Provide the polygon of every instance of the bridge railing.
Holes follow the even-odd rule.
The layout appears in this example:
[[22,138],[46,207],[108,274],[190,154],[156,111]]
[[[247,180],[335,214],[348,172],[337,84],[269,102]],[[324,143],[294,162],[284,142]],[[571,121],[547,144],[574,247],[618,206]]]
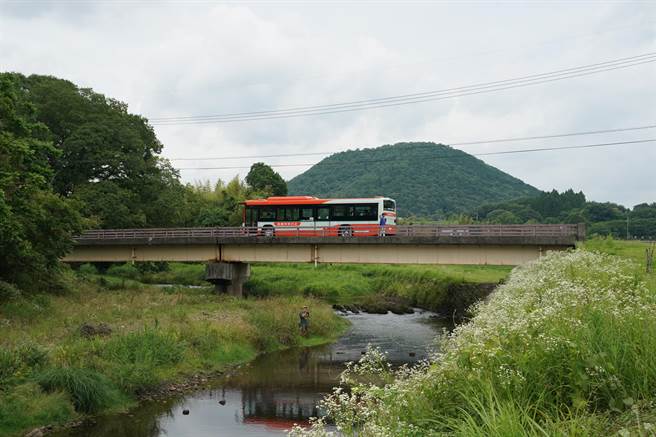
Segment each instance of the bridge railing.
[[411,225],[385,226],[383,230],[379,225],[357,225],[352,227],[335,228],[309,227],[278,227],[274,229],[270,227],[222,227],[123,229],[89,230],[74,239],[78,241],[93,240],[148,240],[176,238],[224,238],[257,237],[267,238],[275,236],[284,237],[306,236],[317,237],[344,237],[377,236],[386,238],[401,237],[561,237],[574,237],[578,239],[583,239],[585,231],[582,225],[570,224],[537,224],[533,225]]

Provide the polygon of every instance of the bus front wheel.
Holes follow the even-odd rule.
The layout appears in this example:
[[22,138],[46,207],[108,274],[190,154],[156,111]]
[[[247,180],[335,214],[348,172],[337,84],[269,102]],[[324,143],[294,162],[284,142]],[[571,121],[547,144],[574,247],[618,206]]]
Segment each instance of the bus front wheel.
[[352,226],[340,226],[338,234],[342,237],[352,237],[353,235],[353,231],[351,227]]

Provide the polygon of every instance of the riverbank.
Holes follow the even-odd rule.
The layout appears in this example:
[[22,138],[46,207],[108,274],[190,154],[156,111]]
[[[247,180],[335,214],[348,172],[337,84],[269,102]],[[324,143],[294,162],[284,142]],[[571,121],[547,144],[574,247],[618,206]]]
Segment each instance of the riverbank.
[[[406,312],[412,307],[419,307],[442,314],[450,318],[464,317],[466,308],[491,292],[498,283],[508,276],[513,267],[484,265],[476,266],[369,265],[355,264],[337,265],[321,264],[316,267],[309,264],[253,264],[250,280],[246,284],[248,295],[261,297],[280,296],[313,296],[336,305],[338,309],[342,307],[380,313],[388,310],[400,313]],[[112,266],[107,272],[111,277],[129,279],[158,284],[207,284],[204,280],[204,264],[169,263],[160,271],[147,270],[142,272],[136,267],[128,264]]]
[[[534,263],[515,269],[507,281],[484,303],[478,305],[470,322],[457,328],[443,346],[444,353],[428,367],[392,374],[376,354],[366,357],[366,365],[354,367],[345,378],[355,382],[354,396],[337,392],[324,404],[346,435],[373,436],[426,435],[490,436],[525,435],[654,435],[656,428],[656,369],[652,363],[656,350],[656,318],[656,288],[653,274],[646,274],[642,264],[621,257],[580,249],[572,252],[551,253]],[[608,246],[614,250],[644,255],[645,246],[627,247],[633,243],[593,241],[583,247]],[[389,383],[384,388],[356,382],[372,370]],[[297,430],[297,434],[324,436],[320,425],[312,431]]]
[[[240,300],[216,295],[211,288],[161,288],[145,285],[129,279],[94,275],[82,272],[82,277],[71,277],[71,292],[61,296],[38,295],[14,300],[0,306],[0,322],[3,334],[0,341],[0,435],[18,435],[36,427],[69,423],[87,415],[126,409],[134,405],[139,398],[160,390],[164,382],[184,382],[201,373],[220,372],[236,364],[252,360],[259,353],[301,345],[313,345],[331,341],[343,332],[347,324],[335,315],[330,305],[310,297],[294,296]],[[302,338],[297,331],[298,311],[304,305],[311,306],[311,338]]]

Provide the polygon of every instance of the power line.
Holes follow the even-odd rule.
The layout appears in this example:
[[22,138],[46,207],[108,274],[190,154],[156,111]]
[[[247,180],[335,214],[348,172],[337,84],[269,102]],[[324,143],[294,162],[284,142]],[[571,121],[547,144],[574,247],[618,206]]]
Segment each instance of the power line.
[[652,57],[656,54],[655,52],[645,54],[592,64],[549,72],[490,82],[481,83],[441,90],[432,91],[399,95],[390,97],[353,101],[341,103],[299,107],[276,110],[246,112],[211,115],[154,118],[150,121],[182,121],[190,119],[211,119],[233,117],[272,115],[283,113],[314,109],[323,109],[360,104],[378,103],[392,100],[427,97],[437,93],[441,94],[447,92],[464,90],[470,88],[502,84],[506,82],[531,79],[540,77],[566,73],[584,69],[597,68],[607,66],[611,64],[630,62]]
[[433,91],[381,98],[334,104],[300,107],[277,110],[222,114],[205,116],[194,116],[151,119],[153,125],[169,125],[223,123],[238,121],[245,121],[264,120],[336,113],[404,105],[439,100],[529,86],[620,69],[655,62],[656,58],[656,51],[645,54],[576,67],[509,79]]
[[[471,156],[477,157],[484,156],[502,155],[551,151],[595,148],[634,144],[652,142],[656,141],[656,139],[647,139],[628,141],[568,146],[535,148],[529,149],[511,150],[481,153],[469,155],[464,152],[458,151],[458,153],[451,155],[445,154],[441,156],[421,156],[420,159],[462,159]],[[228,167],[202,167],[178,168],[178,170],[222,170],[247,169],[251,166],[230,166]],[[407,162],[413,159],[392,159],[386,158],[386,159],[351,161],[348,164],[354,164],[384,162],[392,161],[397,162]],[[303,164],[276,164],[270,166],[272,167],[296,167],[313,166],[319,163],[305,163]],[[321,165],[344,165],[344,162],[331,163],[325,162]]]
[[[568,133],[554,134],[535,136],[520,137],[460,142],[445,142],[444,145],[455,146],[477,145],[481,144],[532,140],[579,136],[597,134],[623,132],[656,128],[656,125],[641,126],[621,128],[597,130]],[[282,154],[254,155],[219,157],[174,158],[167,158],[171,161],[198,161],[221,160],[248,159],[273,158],[286,157],[309,156],[318,156],[344,152],[342,151],[327,151],[323,152],[289,153]]]

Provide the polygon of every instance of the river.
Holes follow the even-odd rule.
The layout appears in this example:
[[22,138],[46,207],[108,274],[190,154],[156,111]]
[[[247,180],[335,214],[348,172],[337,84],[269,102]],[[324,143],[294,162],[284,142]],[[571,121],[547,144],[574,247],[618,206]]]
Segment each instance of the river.
[[414,314],[402,315],[389,314],[379,315],[361,313],[344,315],[352,323],[346,334],[333,344],[315,347],[298,348],[265,354],[239,369],[213,381],[209,388],[190,394],[158,401],[147,401],[127,413],[99,417],[78,427],[60,432],[56,436],[131,437],[179,436],[184,437],[246,436],[251,437],[282,435],[295,423],[305,424],[308,418],[319,414],[318,401],[335,386],[347,361],[357,361],[370,343],[386,352],[390,361],[395,364],[411,363],[425,358],[436,349],[436,339],[447,325],[428,312],[417,310]]

